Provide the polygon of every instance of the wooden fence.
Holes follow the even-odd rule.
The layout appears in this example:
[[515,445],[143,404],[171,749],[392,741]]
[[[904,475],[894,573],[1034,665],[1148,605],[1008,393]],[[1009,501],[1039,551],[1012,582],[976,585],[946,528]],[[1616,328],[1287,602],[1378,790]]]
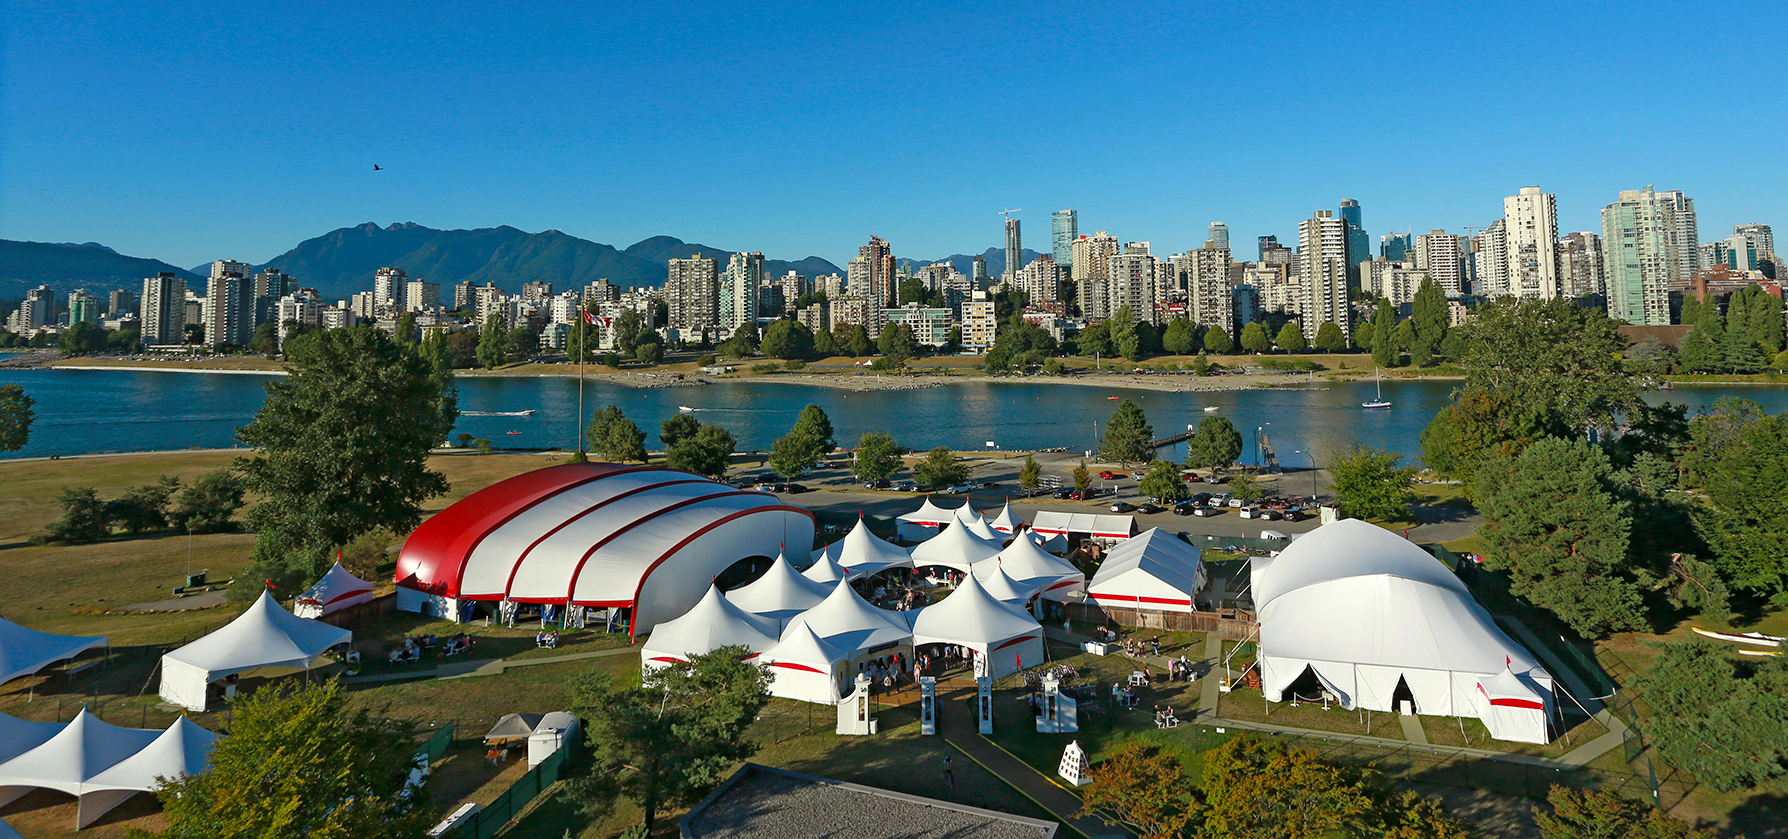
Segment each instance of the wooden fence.
[[1173,612],[1119,607],[1088,602],[1081,604],[1065,604],[1067,617],[1076,623],[1102,624],[1109,621],[1124,627],[1173,631],[1200,632],[1217,632],[1222,640],[1246,640],[1254,636],[1258,626],[1254,612],[1241,609],[1220,609],[1211,611]]

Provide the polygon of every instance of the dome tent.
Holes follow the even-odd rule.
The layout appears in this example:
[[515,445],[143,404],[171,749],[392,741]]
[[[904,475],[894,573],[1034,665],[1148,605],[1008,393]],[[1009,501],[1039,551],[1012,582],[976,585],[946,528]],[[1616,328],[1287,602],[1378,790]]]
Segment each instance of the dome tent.
[[936,506],[928,493],[919,509],[902,515],[897,518],[897,536],[900,540],[910,542],[919,542],[934,536],[947,524],[952,520],[954,513],[950,510]]
[[1041,589],[1043,598],[1060,602],[1082,602],[1086,595],[1086,576],[1069,561],[1046,552],[1028,533],[1019,535],[994,558],[975,565],[978,574],[984,562],[993,562],[1005,573],[1017,581],[1035,585]]
[[870,531],[864,519],[860,516],[858,522],[845,537],[815,553],[816,560],[822,555],[832,558],[848,571],[852,578],[869,576],[889,568],[911,567],[911,561],[906,551],[879,538]]
[[726,599],[743,610],[784,623],[824,600],[832,589],[823,583],[806,578],[794,569],[783,554],[779,554],[766,572],[755,581],[726,593]]
[[26,628],[4,618],[0,618],[0,682],[10,681],[21,676],[30,675],[57,661],[72,658],[89,649],[107,646],[108,638],[101,636],[70,636],[41,632]]
[[911,627],[904,615],[913,613],[895,613],[876,608],[863,599],[848,582],[840,581],[826,599],[797,618],[795,622],[804,623],[818,636],[832,645],[851,652],[853,656],[884,645],[910,645]]
[[265,591],[246,612],[225,626],[189,644],[162,656],[160,697],[189,710],[203,711],[208,705],[207,689],[210,683],[231,676],[278,676],[311,669],[324,664],[323,653],[336,645],[353,640],[351,631],[294,616],[276,603],[269,592]]
[[955,644],[969,647],[989,665],[987,674],[996,678],[1016,672],[1023,660],[1028,659],[1033,666],[1043,662],[1042,628],[1038,622],[1021,611],[994,598],[973,574],[968,574],[961,585],[941,601],[920,610],[914,620],[912,639],[914,647],[930,644]]
[[759,655],[758,662],[770,669],[772,678],[770,693],[775,696],[802,701],[831,705],[836,704],[840,697],[840,684],[844,677],[844,665],[852,658],[854,651],[821,638],[804,620],[797,619],[790,624],[779,643]]
[[911,555],[911,562],[915,567],[942,566],[966,573],[974,563],[997,555],[1001,551],[999,546],[973,534],[967,526],[959,521],[954,523],[937,536],[915,547]]
[[651,667],[686,663],[687,656],[709,652],[724,646],[741,645],[758,654],[775,644],[778,624],[774,619],[753,614],[729,602],[716,587],[711,585],[706,595],[684,615],[659,624],[646,639],[640,653],[643,665]]
[[356,577],[337,561],[317,583],[298,596],[294,605],[294,614],[302,618],[317,618],[346,607],[369,601],[373,596],[373,585]]

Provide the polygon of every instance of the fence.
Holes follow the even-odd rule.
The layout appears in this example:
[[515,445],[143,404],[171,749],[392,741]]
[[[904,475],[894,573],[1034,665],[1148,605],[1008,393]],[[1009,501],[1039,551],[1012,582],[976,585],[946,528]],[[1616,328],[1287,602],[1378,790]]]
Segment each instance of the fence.
[[367,620],[396,610],[396,592],[389,592],[362,603],[352,605],[330,613],[318,618],[319,622],[327,623],[342,628],[352,628]]
[[580,730],[576,735],[567,739],[557,751],[533,767],[492,803],[480,809],[454,836],[464,839],[489,839],[514,822],[516,818],[534,798],[561,778],[569,762],[581,753],[584,736]]
[[1089,624],[1102,624],[1109,621],[1125,627],[1190,632],[1218,632],[1221,639],[1228,640],[1243,640],[1253,636],[1257,625],[1253,611],[1238,609],[1220,609],[1212,611],[1170,612],[1145,609],[1125,608],[1109,604],[1103,605],[1090,602],[1077,604],[1063,604],[1065,615],[1073,622]]
[[[1203,550],[1211,550],[1229,553],[1250,553],[1265,554],[1283,550],[1291,544],[1288,540],[1213,535],[1209,534],[1186,534],[1185,539],[1188,543]],[[1263,521],[1262,529],[1271,529],[1271,524]]]
[[431,764],[435,761],[440,759],[450,745],[454,734],[455,726],[450,722],[434,732],[425,743],[423,750]]

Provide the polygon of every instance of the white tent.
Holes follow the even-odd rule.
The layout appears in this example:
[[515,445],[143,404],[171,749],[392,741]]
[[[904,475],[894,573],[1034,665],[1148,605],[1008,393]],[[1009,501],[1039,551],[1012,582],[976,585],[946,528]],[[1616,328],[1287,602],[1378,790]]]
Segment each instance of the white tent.
[[788,627],[779,643],[762,654],[757,661],[771,669],[772,680],[769,692],[774,696],[834,706],[840,697],[840,685],[845,675],[845,664],[855,654],[853,650],[831,643],[817,635],[805,621],[797,619]]
[[[131,760],[168,734],[149,729],[128,729],[105,723],[83,708],[79,715],[46,742],[0,765],[0,804],[11,802],[37,787],[57,790],[77,797],[77,829],[85,826],[129,796],[117,793],[144,789],[98,781],[109,770],[132,761],[114,778],[127,782],[141,781],[146,770],[151,790],[155,773],[176,778],[199,768],[184,761],[190,754],[183,748],[157,750],[140,763]],[[207,740],[197,756],[201,765],[210,744]],[[187,736],[183,730],[172,745],[179,746]],[[182,729],[178,721],[170,732]],[[216,736],[198,729],[213,740]]]
[[989,523],[992,529],[1008,535],[1016,534],[1023,526],[1023,522],[1012,513],[1009,502],[1004,504],[1000,513],[991,519]]
[[1548,730],[1552,699],[1551,692],[1525,681],[1507,666],[1499,673],[1478,679],[1476,701],[1478,714],[1492,737],[1500,740],[1537,743],[1549,743]]
[[536,728],[544,718],[544,714],[532,713],[511,713],[501,717],[483,738],[486,743],[506,743],[518,740],[524,740],[531,736]]
[[206,709],[208,684],[233,675],[243,677],[272,677],[311,669],[323,664],[323,654],[332,647],[352,640],[352,631],[297,617],[281,607],[265,590],[251,608],[226,626],[162,657],[160,696],[171,703],[197,712]]
[[346,607],[369,601],[373,596],[373,585],[356,577],[337,561],[321,579],[296,599],[293,613],[302,618],[317,618]]
[[831,587],[803,576],[790,565],[785,555],[779,554],[767,571],[758,579],[726,594],[726,600],[748,612],[778,621],[779,625],[821,602],[831,592]]
[[1070,562],[1049,553],[1036,543],[1030,534],[1020,534],[993,559],[975,564],[976,573],[984,576],[983,565],[994,564],[1015,580],[1036,586],[1041,590],[1043,598],[1060,602],[1082,602],[1086,595],[1086,579],[1084,574]]
[[[1493,699],[1539,699],[1542,716],[1551,709],[1552,678],[1525,650],[1506,636],[1451,572],[1421,549],[1397,535],[1361,521],[1349,519],[1326,524],[1294,542],[1270,561],[1253,560],[1252,586],[1260,625],[1260,659],[1264,695],[1272,700],[1319,686],[1336,696],[1345,707],[1442,715],[1477,715],[1511,736],[1536,736],[1536,728],[1509,711],[1507,720],[1496,718],[1502,707],[1481,700],[1480,683]],[[1507,669],[1523,690],[1494,677]],[[1298,684],[1308,674],[1316,684]]]
[[856,655],[886,645],[910,645],[911,627],[904,616],[913,613],[897,613],[878,609],[867,602],[846,582],[841,581],[827,598],[818,605],[799,616],[796,622],[804,622],[817,635],[832,645]]
[[1157,528],[1152,528],[1112,549],[1105,557],[1093,580],[1087,585],[1087,597],[1100,605],[1140,610],[1184,613],[1194,611],[1194,598],[1208,583],[1207,573],[1202,563],[1200,550]]
[[955,644],[969,647],[989,665],[987,674],[996,678],[1016,672],[1026,660],[1032,667],[1044,662],[1042,629],[1038,622],[1022,611],[998,600],[986,590],[973,574],[967,574],[961,586],[941,601],[920,610],[914,620],[913,643],[915,647],[930,644]]
[[181,716],[152,742],[134,755],[103,771],[83,785],[89,791],[81,793],[80,812],[83,826],[138,792],[152,792],[160,786],[160,778],[178,779],[202,771],[213,748],[220,736]]
[[821,555],[834,559],[847,570],[851,577],[869,576],[889,568],[902,567],[911,567],[911,561],[906,551],[879,538],[870,531],[864,519],[860,518],[855,527],[842,539],[814,553],[817,561]]
[[712,584],[705,596],[684,615],[657,625],[644,643],[640,653],[644,667],[663,666],[686,663],[688,656],[712,651],[722,646],[743,645],[756,654],[774,645],[779,626],[775,619],[753,614],[728,601]]
[[0,618],[0,683],[22,676],[29,675],[54,662],[74,657],[85,650],[107,646],[107,637],[69,636],[41,632],[26,628],[4,618]]
[[953,519],[953,511],[933,505],[931,497],[927,495],[922,505],[918,510],[899,516],[897,520],[897,536],[901,541],[915,542],[922,541],[936,535],[942,527]]
[[63,723],[25,721],[0,712],[0,764],[10,760],[47,742],[65,727]]
[[814,564],[802,572],[802,576],[808,580],[826,586],[828,590],[839,581],[850,579],[855,576],[826,553],[826,549],[822,549],[814,553],[815,559]]
[[967,573],[972,564],[997,555],[1001,549],[999,545],[975,535],[968,526],[957,521],[935,537],[913,548],[910,560],[915,567],[942,566]]
[[997,600],[1022,610],[1032,597],[1038,593],[1038,586],[1027,583],[1020,583],[1003,571],[996,558],[978,563],[970,569],[986,591]]
[[984,519],[977,516],[964,524],[969,532],[997,547],[1003,546],[1010,537],[1008,534],[997,531]]
[[1075,535],[1105,541],[1120,541],[1130,538],[1135,532],[1135,525],[1133,516],[1079,513],[1052,511],[1039,511],[1032,520],[1031,527],[1033,531],[1046,536],[1060,535],[1067,537]]

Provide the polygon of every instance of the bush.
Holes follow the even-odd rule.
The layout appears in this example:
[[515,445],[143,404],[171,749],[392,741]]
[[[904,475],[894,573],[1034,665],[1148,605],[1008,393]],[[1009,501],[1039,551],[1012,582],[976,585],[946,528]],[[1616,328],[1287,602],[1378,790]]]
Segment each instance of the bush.
[[42,535],[33,540],[39,543],[54,543],[75,544],[95,542],[109,535],[111,527],[105,504],[98,499],[96,490],[90,487],[66,488],[62,491],[61,499],[64,509],[63,517],[50,525]]
[[774,362],[761,362],[752,364],[749,369],[752,374],[769,374],[777,372],[781,369],[781,364]]
[[170,519],[188,533],[201,534],[228,532],[237,529],[232,515],[243,506],[245,493],[241,477],[228,469],[208,473],[180,492]]

